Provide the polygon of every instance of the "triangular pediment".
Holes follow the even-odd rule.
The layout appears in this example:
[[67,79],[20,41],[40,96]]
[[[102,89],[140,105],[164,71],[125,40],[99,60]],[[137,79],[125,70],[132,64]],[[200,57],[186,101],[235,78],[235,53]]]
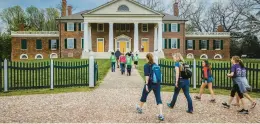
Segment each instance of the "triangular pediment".
[[121,40],[128,41],[132,39],[132,38],[126,35],[122,34],[123,35],[120,35],[114,38],[117,40]]
[[139,3],[134,0],[114,0],[110,2],[109,2],[98,7],[90,11],[83,14],[82,13],[83,17],[85,15],[164,15],[160,13],[145,6]]

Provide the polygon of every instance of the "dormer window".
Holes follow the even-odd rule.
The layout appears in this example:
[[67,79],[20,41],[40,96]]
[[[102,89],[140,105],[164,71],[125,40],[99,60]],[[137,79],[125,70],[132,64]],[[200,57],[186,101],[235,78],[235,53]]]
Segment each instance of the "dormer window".
[[118,7],[118,11],[123,11],[124,12],[129,11],[129,9],[126,5],[122,5]]

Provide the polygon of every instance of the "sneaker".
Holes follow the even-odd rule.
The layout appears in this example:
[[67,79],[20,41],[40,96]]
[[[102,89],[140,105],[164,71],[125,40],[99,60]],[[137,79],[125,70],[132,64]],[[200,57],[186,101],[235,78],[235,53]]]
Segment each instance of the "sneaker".
[[224,108],[228,108],[229,110],[230,107],[231,106],[226,103],[222,103],[222,106],[223,104]]
[[215,99],[211,99],[210,102],[212,103],[216,103],[216,100]]
[[188,111],[185,112],[192,114],[193,114],[193,111],[186,110]]
[[159,115],[158,118],[160,121],[164,121],[164,119],[163,115]]
[[142,114],[142,109],[137,105],[136,104],[136,109],[139,114]]
[[167,103],[167,106],[172,109],[173,109],[173,105],[172,107],[170,103]]
[[256,102],[253,102],[251,106],[251,109],[255,108],[256,104]]
[[193,97],[197,100],[201,100],[201,97],[197,96]]
[[238,111],[238,113],[243,114],[248,114],[248,110],[242,109]]

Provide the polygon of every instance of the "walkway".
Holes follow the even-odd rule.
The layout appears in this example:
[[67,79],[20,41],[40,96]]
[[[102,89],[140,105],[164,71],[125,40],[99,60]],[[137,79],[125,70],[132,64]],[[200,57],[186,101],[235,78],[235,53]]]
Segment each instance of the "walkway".
[[[153,93],[148,98],[147,104],[144,108],[144,114],[140,115],[135,112],[135,104],[139,102],[140,97],[143,86],[143,82],[141,77],[136,70],[133,70],[133,74],[129,77],[120,75],[118,69],[116,73],[109,72],[104,81],[99,88],[91,92],[67,93],[63,94],[45,95],[16,96],[8,97],[0,97],[0,122],[32,122],[30,123],[39,122],[83,122],[137,122],[159,122],[156,118],[157,110]],[[181,94],[178,99],[176,108],[172,110],[165,107],[164,110],[166,120],[163,122],[209,122],[237,122],[241,123],[248,122],[260,122],[260,102],[258,99],[258,106],[248,115],[240,115],[235,112],[235,107],[228,110],[221,107],[221,102],[229,97],[227,96],[217,96],[218,100],[216,104],[209,103],[206,99],[203,101],[194,101],[194,114],[188,114],[185,112],[186,108],[186,101],[183,95]],[[163,92],[163,103],[171,99],[172,93]],[[205,97],[210,98],[207,94]]]

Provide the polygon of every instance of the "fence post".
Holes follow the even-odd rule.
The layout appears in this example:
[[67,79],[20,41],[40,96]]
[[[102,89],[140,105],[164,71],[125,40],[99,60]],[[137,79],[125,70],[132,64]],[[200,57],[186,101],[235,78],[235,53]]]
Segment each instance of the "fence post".
[[196,59],[194,57],[193,64],[193,88],[196,89]]
[[4,92],[8,92],[8,64],[6,58],[4,61]]
[[54,88],[54,84],[53,80],[54,76],[53,61],[53,59],[51,59],[50,66],[50,89],[53,90]]
[[154,61],[158,66],[159,64],[158,52],[156,51],[154,51]]
[[94,53],[91,51],[89,55],[90,55],[89,58],[89,87],[94,87],[94,81],[95,83],[94,79],[95,81],[94,76],[95,75],[94,72],[95,74],[94,70],[95,66],[94,68]]

